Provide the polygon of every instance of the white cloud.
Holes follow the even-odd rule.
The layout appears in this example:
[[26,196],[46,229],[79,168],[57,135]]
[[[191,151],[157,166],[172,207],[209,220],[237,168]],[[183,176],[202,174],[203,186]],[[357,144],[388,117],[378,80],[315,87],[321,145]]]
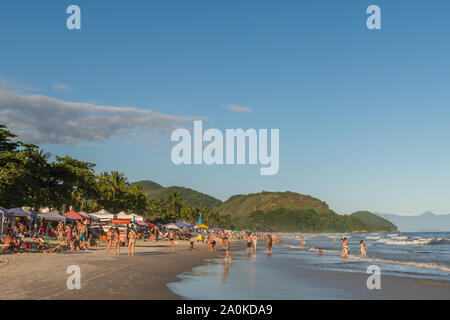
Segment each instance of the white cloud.
[[224,107],[231,111],[237,113],[248,113],[252,112],[252,110],[251,108],[243,107],[239,105],[233,104],[229,104],[231,105],[227,105]]
[[52,90],[55,91],[70,91],[71,89],[68,85],[62,84],[55,84],[52,86]]
[[204,118],[191,116],[175,116],[149,110],[130,107],[118,107],[66,101],[42,95],[23,95],[7,90],[0,90],[0,122],[19,135],[21,141],[39,144],[72,144],[88,142],[100,142],[121,139],[130,140],[134,137],[166,133],[187,123]]

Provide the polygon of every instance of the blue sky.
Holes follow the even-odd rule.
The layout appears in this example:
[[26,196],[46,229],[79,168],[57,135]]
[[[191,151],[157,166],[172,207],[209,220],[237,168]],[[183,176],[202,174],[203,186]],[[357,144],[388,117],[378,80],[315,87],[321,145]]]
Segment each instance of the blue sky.
[[[450,94],[450,26],[448,1],[242,1],[42,1],[0,0],[0,88],[3,92],[3,102],[0,95],[0,120],[53,154],[68,155],[97,164],[97,172],[115,170],[124,171],[131,181],[151,179],[165,186],[180,185],[193,188],[224,200],[233,194],[266,191],[293,191],[312,195],[325,201],[338,213],[349,213],[359,210],[397,213],[450,212],[450,150],[449,146]],[[205,118],[204,128],[280,128],[280,170],[276,176],[259,176],[259,166],[174,166],[170,159],[170,128],[179,125],[191,125],[196,117]],[[120,131],[114,126],[98,128],[94,136],[87,125],[91,123],[64,109],[72,103],[83,103],[83,112],[94,114],[108,112],[108,120],[125,127],[139,121],[139,110],[154,110],[157,115],[149,127]],[[71,3],[81,6],[82,30],[69,31],[66,27],[66,9]],[[382,30],[369,31],[366,27],[366,8],[371,4],[379,5],[382,13]],[[133,111],[93,111],[91,106],[128,107]],[[251,112],[231,112],[227,104],[249,108]],[[53,105],[47,109],[34,102]],[[70,124],[71,130],[64,131],[65,124]],[[45,134],[53,132],[51,139]]]

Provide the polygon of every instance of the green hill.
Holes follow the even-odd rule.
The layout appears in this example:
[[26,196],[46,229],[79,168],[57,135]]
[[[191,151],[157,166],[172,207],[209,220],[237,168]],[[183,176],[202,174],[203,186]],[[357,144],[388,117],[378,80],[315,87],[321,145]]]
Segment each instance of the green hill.
[[156,200],[161,199],[166,199],[170,195],[172,191],[177,191],[180,196],[182,200],[183,204],[189,204],[193,206],[203,207],[205,206],[210,209],[219,207],[223,202],[211,196],[202,193],[192,189],[178,186],[164,187],[152,181],[145,180],[143,181],[136,182],[131,185],[140,185],[148,199]]
[[372,225],[379,226],[379,231],[383,231],[390,232],[398,230],[397,226],[392,223],[386,219],[380,217],[368,211],[359,211],[351,214],[351,215],[360,219],[364,222]]
[[219,211],[222,215],[230,215],[241,228],[258,231],[305,232],[317,233],[332,232],[372,232],[387,231],[391,229],[395,229],[395,226],[390,226],[388,221],[382,221],[365,214],[361,215],[365,220],[359,217],[359,214],[351,215],[341,215],[334,212],[329,208],[326,202],[308,195],[304,195],[292,192],[262,192],[245,195],[238,195],[231,197],[220,206]]
[[236,195],[231,197],[220,206],[219,211],[222,214],[228,214],[234,217],[243,217],[248,216],[255,211],[261,211],[265,212],[272,211],[279,209],[295,210],[300,209],[304,210],[311,209],[317,212],[331,212],[331,211],[326,203],[318,199],[308,195],[304,195],[292,192],[264,192],[245,195]]

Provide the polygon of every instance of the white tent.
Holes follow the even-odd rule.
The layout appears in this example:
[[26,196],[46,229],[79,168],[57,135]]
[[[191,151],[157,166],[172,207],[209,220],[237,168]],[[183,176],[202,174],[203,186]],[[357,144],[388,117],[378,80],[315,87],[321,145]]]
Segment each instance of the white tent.
[[102,220],[105,219],[113,219],[115,218],[113,214],[110,213],[103,209],[99,211],[91,214],[90,215],[98,218]]
[[116,215],[116,218],[121,219],[128,219],[132,220],[133,219],[132,215],[129,215],[122,211],[120,213]]
[[130,216],[132,220],[137,221],[144,221],[144,218],[143,217],[133,213],[132,213],[128,216]]

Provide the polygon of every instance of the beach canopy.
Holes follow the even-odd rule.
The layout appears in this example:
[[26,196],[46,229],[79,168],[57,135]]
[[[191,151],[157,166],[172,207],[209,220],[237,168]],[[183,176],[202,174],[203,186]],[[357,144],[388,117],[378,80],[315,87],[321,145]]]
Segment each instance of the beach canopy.
[[82,221],[87,220],[89,220],[90,219],[74,211],[70,211],[65,213],[64,212],[64,216],[69,217],[73,219]]
[[197,225],[196,228],[201,229],[202,229],[208,230],[210,228],[208,226],[201,224],[203,225]]
[[0,214],[3,213],[6,217],[6,215],[8,211],[7,209],[0,207]]
[[100,211],[90,214],[92,216],[96,217],[100,219],[113,219],[114,217],[114,215],[103,209],[100,210]]
[[132,220],[132,218],[133,218],[131,214],[129,215],[127,214],[123,211],[122,211],[118,214],[117,214],[115,218],[120,219],[128,219]]
[[40,219],[44,219],[43,218],[48,221],[61,221],[64,223],[70,222],[74,222],[76,220],[61,214],[57,211],[50,211],[48,212],[43,212],[38,214],[38,218]]
[[145,222],[141,221],[135,221],[133,222],[139,226],[146,227],[147,225]]
[[132,213],[129,215],[131,219],[136,221],[140,221],[144,222],[144,218],[143,217],[138,215],[134,213]]
[[170,229],[177,229],[178,231],[179,227],[174,223],[171,223],[164,225],[165,228]]
[[6,213],[5,212],[5,216],[12,217],[29,217],[37,215],[35,214],[37,213],[33,213],[27,212],[25,211],[20,208],[15,208],[11,209],[8,209]]
[[99,218],[91,215],[92,214],[89,214],[83,211],[82,211],[78,213],[81,214],[79,215],[85,216],[91,220],[91,221],[95,221],[99,220]]

